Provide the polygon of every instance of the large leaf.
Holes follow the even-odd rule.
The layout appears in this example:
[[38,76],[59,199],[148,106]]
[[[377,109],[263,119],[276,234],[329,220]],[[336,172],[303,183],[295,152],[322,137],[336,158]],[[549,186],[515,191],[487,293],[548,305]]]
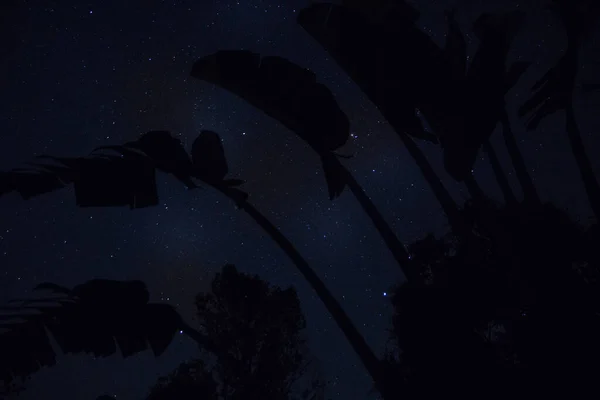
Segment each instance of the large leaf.
[[13,191],[17,192],[26,200],[39,195],[63,188],[65,185],[56,175],[48,172],[32,170],[13,170],[0,173],[0,194],[8,193]]
[[[463,87],[455,87],[455,91],[462,90],[463,94],[455,100],[463,105],[458,114],[460,118],[446,118],[454,123],[445,130],[443,141],[445,166],[450,175],[460,182],[470,175],[480,148],[493,132],[505,110],[505,94],[511,88],[507,85],[514,85],[528,64],[523,63],[517,64],[507,72],[505,66],[509,50],[523,18],[521,12],[510,12],[502,14],[482,14],[475,22],[473,28],[481,42],[468,69]],[[451,107],[453,114],[457,110]]]
[[157,205],[158,201],[154,166],[142,158],[107,156],[82,158],[58,158],[46,156],[44,158],[53,160],[63,166],[36,164],[39,168],[43,170],[42,174],[54,175],[56,179],[63,184],[74,182],[74,186],[77,205],[83,207],[128,206],[133,209]]
[[228,172],[228,168],[224,150],[221,139],[217,133],[212,131],[204,130],[199,135],[193,143],[191,153],[194,171],[194,176],[207,182],[212,183],[223,181]]
[[467,45],[465,39],[455,18],[455,10],[450,10],[445,13],[448,24],[448,31],[446,37],[446,41],[444,49],[445,54],[450,64],[452,71],[452,76],[459,80],[459,84],[463,82],[465,78],[467,67]]
[[220,136],[216,132],[203,130],[195,140],[192,146],[193,176],[214,187],[220,190],[234,202],[240,209],[249,197],[247,193],[235,187],[245,183],[240,179],[224,179],[228,172],[228,168],[224,150]]
[[529,114],[527,125],[527,130],[534,130],[545,117],[564,109],[570,103],[577,71],[577,56],[575,52],[571,51],[562,56],[558,63],[547,71],[544,76],[535,83],[531,90],[536,92],[519,108],[519,116],[523,117]]
[[128,205],[132,208],[140,208],[158,204],[154,167],[142,158],[107,156],[100,157],[76,158],[42,156],[38,159],[54,161],[56,164],[31,163],[33,168],[25,169],[16,169],[0,174],[0,181],[1,193],[6,193],[13,190],[19,192],[25,200],[35,196],[62,188],[71,183],[74,185],[77,204],[82,207],[97,206],[117,206]]
[[399,15],[393,23],[377,23],[370,15],[367,7],[349,7],[323,3],[316,3],[300,11],[297,22],[331,54],[336,61],[378,108],[396,131],[405,132],[416,138],[437,142],[437,138],[425,130],[415,112],[416,107],[426,114],[430,108],[430,102],[439,96],[440,86],[448,72],[442,50],[423,32]]
[[349,137],[349,120],[338,105],[332,93],[322,84],[317,82],[315,74],[309,70],[301,67],[281,57],[263,57],[259,54],[243,50],[238,51],[221,51],[202,58],[194,63],[191,73],[193,77],[211,82],[239,96],[272,117],[278,120],[297,134],[319,153],[335,150],[345,144]]
[[164,351],[183,324],[180,317],[172,306],[164,304],[148,304],[148,291],[141,281],[129,281],[93,280],[75,287],[71,290],[51,284],[40,285],[37,290],[51,290],[56,294],[64,295],[62,299],[52,298],[48,300],[41,298],[27,301],[28,306],[22,305],[3,309],[10,312],[0,316],[0,375],[6,385],[15,377],[25,377],[35,372],[44,366],[53,366],[56,362],[56,354],[50,342],[50,334],[62,353],[90,353],[97,357],[113,355],[119,348],[124,358],[151,348],[157,357]]
[[578,68],[578,50],[580,45],[589,34],[600,18],[600,3],[593,0],[552,0],[554,10],[561,20],[567,35],[567,49],[556,65],[551,68],[544,76],[533,85],[532,89],[535,93],[519,108],[519,116],[523,117],[529,114],[527,125],[528,130],[534,130],[545,117],[564,109],[570,104]]
[[560,18],[566,30],[569,41],[573,45],[577,46],[583,41],[589,39],[594,32],[594,29],[600,19],[600,3],[595,0],[551,0],[551,4],[549,8]]
[[192,162],[180,140],[172,136],[170,132],[166,131],[150,131],[140,136],[136,141],[126,143],[122,146],[106,146],[97,148],[93,151],[110,150],[118,152],[126,158],[130,156],[139,157],[138,151],[140,151],[148,157],[148,161],[154,162],[154,167],[167,173],[172,174],[179,180],[189,189],[198,188],[190,178],[192,175]]
[[180,140],[175,138],[167,131],[149,131],[141,136],[136,142],[132,143],[132,146],[141,150],[156,162],[158,163],[158,168],[173,174],[189,174],[191,170],[191,160],[188,154],[185,150]]
[[190,73],[193,77],[211,82],[241,97],[270,116],[278,120],[310,145],[321,157],[330,199],[339,196],[345,187],[346,181],[340,170],[342,164],[330,153],[345,144],[349,137],[349,120],[340,108],[331,92],[323,85],[317,82],[314,73],[280,57],[262,57],[258,54],[247,51],[220,51],[196,61]]
[[76,181],[74,185],[77,204],[82,207],[118,206],[129,205],[131,209],[157,205],[158,197],[154,167],[150,164],[127,158],[119,158],[107,159],[97,158],[81,169],[84,179]]
[[505,84],[505,88],[506,92],[510,91],[514,87],[518,81],[531,65],[531,62],[521,61],[517,61],[512,64],[509,68],[506,74]]
[[[142,135],[139,139],[120,146],[105,146],[94,149],[90,157],[66,157],[38,156],[39,160],[49,161],[49,163],[38,162],[30,163],[30,168],[15,169],[0,173],[0,195],[16,190],[25,199],[62,188],[73,182],[77,204],[82,207],[111,206],[129,205],[132,209],[158,205],[158,197],[155,174],[157,168],[176,177],[190,189],[198,187],[191,178],[193,172],[192,161],[179,140],[173,137],[166,131],[152,131]],[[228,186],[240,185],[240,181],[227,181]]]
[[372,0],[368,1],[360,0],[342,0],[342,5],[356,10],[367,17],[371,21],[377,24],[382,24],[391,30],[402,29],[402,25],[412,25],[419,19],[420,15],[419,11],[402,0]]

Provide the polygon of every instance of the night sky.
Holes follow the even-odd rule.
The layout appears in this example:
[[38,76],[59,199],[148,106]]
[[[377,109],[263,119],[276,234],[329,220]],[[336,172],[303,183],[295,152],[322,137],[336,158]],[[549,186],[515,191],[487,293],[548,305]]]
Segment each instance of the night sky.
[[[356,155],[344,161],[403,242],[410,242],[430,232],[442,233],[448,226],[440,208],[413,161],[383,117],[318,44],[294,20],[308,0],[94,1],[2,0],[0,16],[0,171],[21,166],[36,155],[79,156],[88,154],[94,147],[134,140],[147,130],[171,130],[189,147],[202,128],[221,134],[232,176],[245,179],[250,201],[279,227],[317,271],[379,355],[386,348],[391,308],[384,293],[404,276],[353,196],[347,192],[330,202],[317,155],[293,133],[233,95],[210,84],[188,78],[193,60],[222,49],[249,49],[265,55],[279,55],[310,69],[331,89],[351,121],[352,139],[339,153]],[[126,208],[77,208],[71,188],[23,201],[16,193],[0,198],[0,303],[26,294],[33,286],[45,280],[70,287],[93,278],[140,279],[147,283],[153,300],[175,304],[186,320],[193,322],[193,295],[207,289],[212,277],[225,263],[234,263],[242,272],[255,273],[275,285],[296,286],[305,312],[311,349],[329,383],[328,396],[338,399],[372,399],[370,379],[318,299],[282,251],[242,212],[219,193],[209,188],[189,192],[171,176],[158,174],[161,206],[131,211]],[[514,130],[539,193],[587,224],[591,214],[565,133],[563,112],[547,118],[535,132],[526,133],[514,110],[528,95],[529,88],[559,56],[566,42],[558,20],[536,2],[486,1],[422,0],[414,5],[423,13],[418,25],[440,44],[444,44],[444,10],[454,5],[464,33],[481,11],[498,11],[518,7],[528,12],[528,24],[517,39],[509,60],[532,60],[535,64],[507,97]],[[62,356],[57,366],[36,373],[20,399],[94,399],[105,392],[123,399],[142,399],[155,380],[198,352],[192,342],[181,335],[161,358],[154,359],[149,351],[125,361],[118,355],[93,361],[89,356]],[[576,113],[589,154],[600,154],[598,97],[576,95]],[[599,34],[594,34],[581,53],[580,81],[590,82],[600,65]],[[442,168],[441,152],[434,144],[419,144],[459,203],[468,198],[465,188],[451,181]],[[500,200],[500,192],[482,155],[475,166],[475,175],[485,191]],[[499,134],[491,137],[514,187],[519,189]],[[597,176],[600,171],[600,160],[592,156]],[[470,40],[470,55],[478,43]]]

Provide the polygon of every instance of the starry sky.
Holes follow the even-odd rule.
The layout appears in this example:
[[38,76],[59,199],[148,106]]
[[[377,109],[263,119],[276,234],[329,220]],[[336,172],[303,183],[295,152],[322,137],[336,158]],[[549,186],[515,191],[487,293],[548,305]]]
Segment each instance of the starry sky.
[[[38,155],[75,156],[87,154],[94,147],[133,140],[148,130],[169,129],[189,147],[202,128],[221,134],[232,177],[243,178],[251,200],[300,250],[336,296],[375,351],[381,354],[387,345],[391,308],[384,293],[403,276],[369,220],[349,192],[329,202],[317,155],[293,133],[233,95],[210,84],[188,78],[193,60],[221,49],[248,49],[267,55],[279,55],[314,71],[335,95],[351,122],[352,138],[339,153],[356,155],[344,161],[403,242],[410,242],[430,232],[443,233],[448,224],[423,178],[388,123],[320,46],[294,20],[309,0],[97,1],[4,0],[0,6],[0,170],[16,167]],[[186,319],[192,322],[194,294],[206,290],[213,276],[226,263],[234,263],[240,271],[256,274],[276,285],[296,285],[306,317],[311,348],[329,384],[328,398],[374,398],[368,376],[315,295],[283,253],[252,221],[219,193],[208,189],[189,192],[171,177],[158,174],[161,206],[132,211],[126,208],[77,209],[72,188],[24,201],[16,194],[0,197],[0,302],[26,294],[31,287],[46,280],[69,287],[93,278],[140,279],[147,283],[153,300],[175,304]],[[444,42],[444,10],[454,6],[464,33],[480,12],[519,8],[527,12],[527,23],[512,49],[509,60],[531,60],[534,64],[508,98],[513,128],[542,199],[552,201],[586,224],[591,215],[564,132],[562,113],[546,119],[537,131],[527,133],[514,112],[533,82],[559,57],[566,44],[558,20],[533,1],[415,0],[411,3],[423,14],[417,24],[441,46]],[[63,356],[56,367],[36,373],[22,399],[51,398],[93,399],[104,392],[125,399],[143,399],[151,383],[197,352],[192,342],[182,336],[157,360],[148,352],[124,361],[118,356],[95,360],[87,356]],[[576,96],[576,114],[590,155],[600,150],[599,119],[594,114],[599,98]],[[467,199],[466,190],[443,172],[440,150],[433,144],[419,143],[458,203]],[[591,81],[600,63],[597,32],[582,50],[580,80]],[[500,192],[482,155],[475,166],[475,175],[486,192],[500,200]],[[517,194],[518,187],[499,134],[491,137]],[[471,56],[477,44],[472,35],[467,35]],[[591,159],[598,174],[600,161]]]

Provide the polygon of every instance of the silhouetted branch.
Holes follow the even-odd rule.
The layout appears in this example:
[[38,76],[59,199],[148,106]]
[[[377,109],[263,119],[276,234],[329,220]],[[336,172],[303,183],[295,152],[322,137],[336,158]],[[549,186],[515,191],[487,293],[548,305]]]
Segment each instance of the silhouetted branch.
[[407,279],[413,281],[417,285],[421,283],[422,279],[411,263],[409,254],[379,212],[371,200],[362,189],[362,188],[347,169],[342,167],[346,176],[345,178],[348,186],[376,227],[382,238],[387,246],[391,251],[398,264],[402,266],[402,269]]

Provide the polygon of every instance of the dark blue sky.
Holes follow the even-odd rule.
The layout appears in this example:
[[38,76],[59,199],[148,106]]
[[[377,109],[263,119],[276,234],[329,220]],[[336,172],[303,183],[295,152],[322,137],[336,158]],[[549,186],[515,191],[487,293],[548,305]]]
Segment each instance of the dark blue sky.
[[[243,178],[252,203],[273,221],[310,261],[378,354],[385,349],[391,309],[383,292],[402,277],[396,263],[354,198],[348,192],[330,203],[317,155],[293,133],[233,95],[204,82],[187,79],[193,60],[221,49],[248,49],[267,55],[280,55],[316,72],[319,80],[331,89],[350,119],[353,139],[340,153],[356,153],[353,159],[344,161],[403,242],[410,242],[430,231],[442,232],[446,225],[440,208],[405,149],[381,115],[319,45],[295,22],[297,11],[307,4],[307,0],[100,1],[9,1],[0,6],[0,170],[14,168],[42,153],[65,156],[84,155],[97,146],[133,140],[146,130],[165,129],[176,133],[188,147],[202,128],[216,131],[222,136],[232,177]],[[186,319],[192,320],[194,294],[204,289],[224,263],[233,263],[243,272],[256,273],[275,285],[296,285],[306,316],[311,347],[330,383],[329,396],[342,399],[367,398],[371,382],[322,305],[280,249],[226,199],[210,189],[188,192],[170,176],[158,175],[161,207],[131,211],[125,208],[77,209],[71,188],[26,201],[14,194],[0,198],[0,302],[22,295],[43,280],[71,286],[93,278],[142,279],[148,284],[153,300],[176,304]],[[444,10],[453,4],[459,7],[457,16],[464,32],[479,13],[518,6],[528,12],[529,19],[511,54],[511,60],[522,59],[536,62],[508,98],[513,127],[541,197],[569,210],[585,222],[591,216],[563,129],[564,117],[561,113],[546,119],[536,132],[526,133],[513,110],[528,94],[528,87],[559,57],[564,41],[558,22],[538,6],[529,7],[526,2],[443,1],[425,0],[415,4],[423,14],[418,24],[440,44],[444,44]],[[177,339],[165,355],[155,360],[149,353],[123,361],[119,356],[97,361],[85,356],[62,357],[56,367],[36,373],[22,399],[66,398],[90,399],[107,392],[124,399],[141,399],[155,379],[196,353],[193,345],[184,337]],[[597,98],[577,98],[576,110],[589,153],[599,153]],[[590,82],[599,66],[598,34],[582,51],[581,79]],[[465,190],[450,180],[441,167],[441,155],[436,145],[420,144],[459,203],[468,197]],[[479,160],[474,173],[487,193],[500,196],[484,158]],[[492,137],[514,188],[518,187],[499,136]],[[598,158],[592,160],[597,172],[600,168]]]

